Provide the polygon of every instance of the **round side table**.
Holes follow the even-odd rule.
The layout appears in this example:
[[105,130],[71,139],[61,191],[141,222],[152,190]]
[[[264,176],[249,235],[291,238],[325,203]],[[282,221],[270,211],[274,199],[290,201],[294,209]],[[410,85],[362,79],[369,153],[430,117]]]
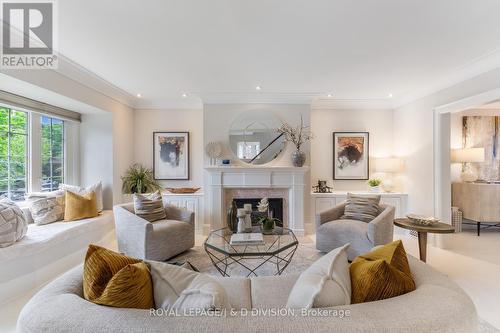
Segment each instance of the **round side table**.
[[394,220],[394,225],[405,229],[412,230],[416,231],[418,235],[419,253],[421,261],[426,262],[427,236],[428,233],[437,233],[439,234],[454,233],[454,227],[448,224],[440,222],[435,223],[431,225],[426,226],[413,223],[407,218],[399,218]]

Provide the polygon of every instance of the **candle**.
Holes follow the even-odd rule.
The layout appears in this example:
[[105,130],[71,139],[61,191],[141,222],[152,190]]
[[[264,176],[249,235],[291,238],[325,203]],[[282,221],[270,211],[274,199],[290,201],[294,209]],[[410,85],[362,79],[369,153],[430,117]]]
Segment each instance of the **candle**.
[[246,211],[245,208],[238,208],[237,211],[237,216],[240,217],[244,216],[246,215]]
[[244,204],[244,210],[249,213],[252,212],[252,204]]

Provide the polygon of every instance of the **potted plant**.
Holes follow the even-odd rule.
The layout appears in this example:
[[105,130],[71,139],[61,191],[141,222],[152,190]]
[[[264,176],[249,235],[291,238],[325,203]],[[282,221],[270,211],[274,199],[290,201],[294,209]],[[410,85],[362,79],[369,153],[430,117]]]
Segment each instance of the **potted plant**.
[[296,167],[301,167],[304,165],[306,158],[306,154],[302,151],[300,149],[302,145],[312,139],[313,135],[309,130],[309,126],[304,126],[302,116],[301,117],[301,121],[299,126],[293,127],[287,123],[283,123],[281,127],[275,130],[280,134],[285,136],[285,141],[290,142],[295,146],[296,150],[292,154],[292,164]]
[[280,222],[280,220],[276,218],[272,218],[269,213],[269,202],[267,197],[261,199],[257,206],[257,208],[260,213],[264,213],[266,216],[261,217],[257,222],[261,225],[262,231],[264,234],[268,233],[272,233],[275,227],[276,223],[276,222]]
[[382,181],[381,180],[377,178],[373,178],[373,179],[368,180],[368,184],[371,192],[378,193],[380,192],[381,185]]
[[259,224],[261,224],[262,232],[264,234],[272,233],[274,231],[276,224],[280,222],[280,220],[276,218],[267,217],[263,217],[258,220]]
[[147,168],[140,164],[132,164],[127,170],[124,176],[121,177],[122,181],[122,192],[125,194],[142,193],[146,193],[153,192],[162,188],[154,178],[153,173],[151,169]]

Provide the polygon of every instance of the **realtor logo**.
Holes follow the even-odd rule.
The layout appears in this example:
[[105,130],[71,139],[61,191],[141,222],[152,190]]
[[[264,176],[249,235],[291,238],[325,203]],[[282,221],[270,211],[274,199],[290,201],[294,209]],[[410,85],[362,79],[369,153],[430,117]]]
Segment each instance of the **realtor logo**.
[[34,2],[35,1],[27,2],[11,0],[2,0],[1,5],[2,11],[1,15],[2,19],[2,43],[1,68],[8,69],[36,69],[57,68],[57,58],[54,53],[55,31],[55,2],[50,0]]

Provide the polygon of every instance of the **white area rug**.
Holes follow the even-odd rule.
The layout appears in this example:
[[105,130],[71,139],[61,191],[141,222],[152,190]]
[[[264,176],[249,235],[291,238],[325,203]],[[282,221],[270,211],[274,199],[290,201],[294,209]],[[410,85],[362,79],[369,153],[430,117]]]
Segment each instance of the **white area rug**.
[[[290,274],[299,273],[303,271],[322,255],[319,251],[316,250],[314,242],[309,242],[300,240],[300,244],[291,262],[282,274]],[[183,261],[187,260],[194,266],[202,272],[214,275],[220,276],[220,274],[213,265],[202,246],[197,246],[169,261]],[[500,331],[495,328],[485,321],[479,318],[479,323],[478,332],[483,333],[500,333]],[[268,264],[260,268],[257,272],[258,276],[274,275],[276,271],[275,266]],[[228,271],[229,274],[235,276],[244,276],[249,272],[237,265],[233,265]]]

